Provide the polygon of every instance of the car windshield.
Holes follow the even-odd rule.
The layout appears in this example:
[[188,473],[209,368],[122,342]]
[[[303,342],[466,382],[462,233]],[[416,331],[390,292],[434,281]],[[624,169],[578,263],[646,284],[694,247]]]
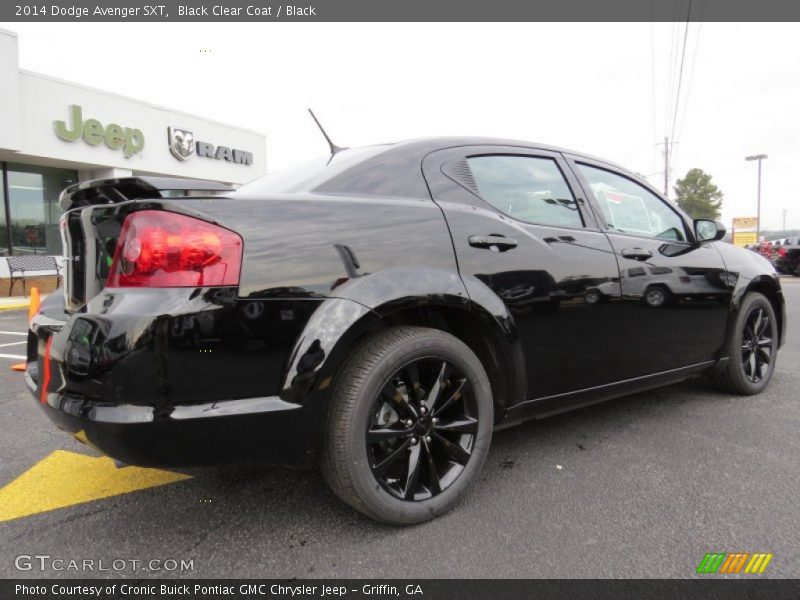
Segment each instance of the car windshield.
[[264,177],[245,184],[231,195],[237,197],[262,196],[272,194],[290,194],[310,191],[356,164],[366,159],[381,153],[388,149],[391,145],[379,145],[341,150],[331,158],[330,154],[317,157],[289,168],[271,173]]

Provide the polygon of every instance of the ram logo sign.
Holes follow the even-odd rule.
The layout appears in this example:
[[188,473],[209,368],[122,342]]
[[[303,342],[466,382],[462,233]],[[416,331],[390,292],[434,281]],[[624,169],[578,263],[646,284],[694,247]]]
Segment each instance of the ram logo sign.
[[697,568],[696,573],[701,574],[763,574],[767,566],[773,557],[773,553],[750,553],[746,552],[738,553],[730,553],[719,552],[715,553],[706,553],[700,564]]
[[176,159],[183,161],[189,159],[192,155],[246,165],[252,165],[253,153],[221,145],[217,146],[204,141],[196,141],[193,132],[180,128],[168,126],[168,138],[169,150]]
[[192,132],[176,128],[168,126],[169,148],[171,153],[179,160],[184,161],[188,159],[195,151],[194,137]]

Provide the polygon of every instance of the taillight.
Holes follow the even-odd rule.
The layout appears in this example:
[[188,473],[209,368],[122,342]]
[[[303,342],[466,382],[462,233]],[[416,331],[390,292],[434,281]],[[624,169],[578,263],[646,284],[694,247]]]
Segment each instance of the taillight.
[[784,247],[780,247],[778,250],[778,255],[781,259],[785,258],[786,254],[786,250]]
[[162,211],[145,210],[130,214],[124,222],[114,254],[106,287],[171,287],[236,286],[239,282],[243,244],[240,236],[225,228],[188,216]]

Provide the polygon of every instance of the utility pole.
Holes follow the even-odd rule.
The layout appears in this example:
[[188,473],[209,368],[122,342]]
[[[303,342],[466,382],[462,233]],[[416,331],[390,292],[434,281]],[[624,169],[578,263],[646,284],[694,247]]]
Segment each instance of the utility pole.
[[762,161],[768,158],[768,154],[759,154],[746,157],[745,161],[757,161],[758,165],[757,202],[757,217],[756,238],[758,243],[760,240],[760,229],[761,223],[760,219],[761,207],[761,183]]
[[670,167],[670,147],[678,142],[670,142],[668,137],[664,136],[664,142],[655,144],[657,146],[664,145],[664,194],[669,200]]
[[782,229],[785,234],[786,228],[786,223],[787,209],[783,209],[782,212]]
[[667,136],[665,136],[664,141],[664,193],[667,198],[669,198],[669,141]]

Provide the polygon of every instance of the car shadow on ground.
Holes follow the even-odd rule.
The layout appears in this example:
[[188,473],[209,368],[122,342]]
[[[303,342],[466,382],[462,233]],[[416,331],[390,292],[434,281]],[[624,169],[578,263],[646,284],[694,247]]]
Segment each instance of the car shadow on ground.
[[[645,417],[670,419],[670,415],[688,403],[728,405],[734,397],[713,390],[702,377],[677,384],[611,400],[539,420],[534,420],[494,433],[491,448],[482,476],[484,482],[489,481],[494,473],[512,471],[518,463],[543,454],[557,455],[572,451],[586,452],[610,439],[614,429],[624,429]],[[215,498],[217,503],[234,504],[239,500],[246,501],[254,494],[264,499],[281,499],[298,511],[307,511],[309,516],[320,511],[336,513],[336,517],[380,530],[388,527],[369,520],[336,499],[324,482],[317,468],[297,469],[254,463],[180,470],[195,477],[192,484]],[[260,516],[251,514],[252,518],[269,518],[269,513],[265,512]]]

